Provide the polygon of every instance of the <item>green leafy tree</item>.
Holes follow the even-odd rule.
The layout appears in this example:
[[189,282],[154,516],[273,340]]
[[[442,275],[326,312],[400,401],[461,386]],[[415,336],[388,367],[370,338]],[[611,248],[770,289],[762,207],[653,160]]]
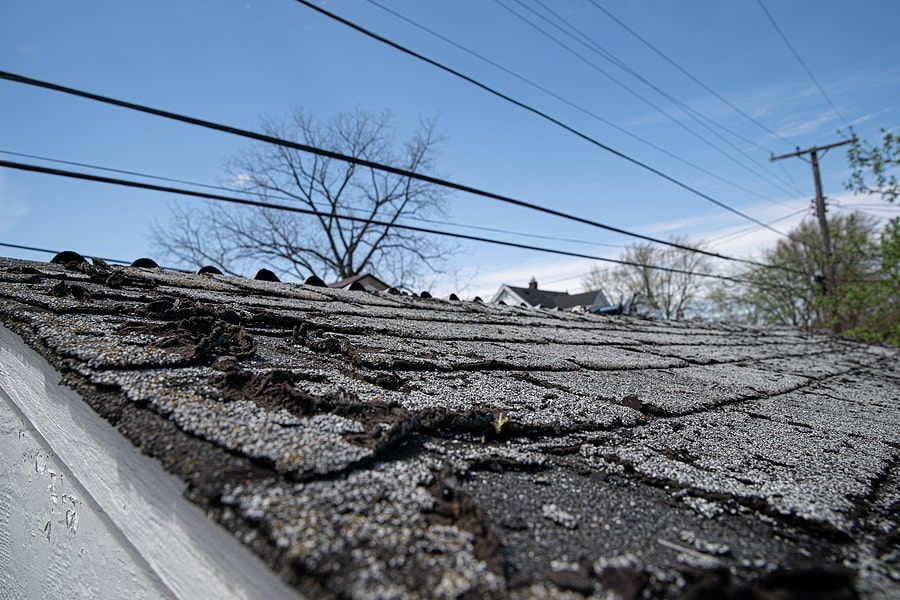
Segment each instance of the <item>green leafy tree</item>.
[[896,201],[900,195],[900,181],[898,181],[897,170],[900,165],[900,136],[883,129],[880,145],[874,145],[864,140],[856,138],[848,151],[848,161],[851,168],[850,178],[845,184],[845,188],[859,194],[880,195],[882,199],[892,203]]
[[[825,295],[821,275],[826,272],[825,252],[816,223],[809,219],[790,232],[790,239],[780,241],[763,255],[762,261],[814,275],[758,268],[740,273],[749,283],[742,285],[719,285],[710,296],[711,303],[720,317],[763,325],[781,324],[834,330],[847,336],[872,342],[900,345],[900,218],[892,218],[879,234],[877,220],[860,213],[829,217],[837,282],[832,293]],[[848,163],[852,171],[844,186],[857,194],[879,196],[888,203],[895,203],[900,196],[900,183],[897,172],[900,161],[900,136],[882,129],[880,143],[874,144],[855,138],[848,152]]]
[[900,346],[900,218],[893,218],[885,227],[876,246],[876,256],[878,260],[878,271],[875,277],[867,280],[861,279],[848,284],[841,295],[834,298],[832,309],[835,315],[840,315],[844,320],[842,327],[845,335],[871,342],[878,342]]
[[827,329],[839,331],[844,335],[874,342],[900,344],[900,301],[898,297],[900,270],[900,221],[893,219],[879,236],[877,219],[859,213],[829,217],[836,272],[836,288],[832,294],[825,295],[822,276],[825,266],[825,254],[817,224],[810,218],[791,230],[789,239],[781,240],[761,257],[761,261],[793,270],[753,268],[737,274],[749,283],[719,285],[709,297],[719,317],[762,325],[790,325],[813,329]]
[[[877,250],[879,265],[878,277],[872,280],[859,282],[849,287],[844,295],[834,299],[836,313],[846,314],[849,307],[866,307],[855,321],[847,324],[846,334],[866,340],[900,345],[900,252],[900,218],[895,217],[888,222],[881,234]],[[851,176],[844,186],[857,194],[877,195],[889,203],[895,203],[900,197],[900,182],[897,171],[900,164],[900,136],[882,128],[880,144],[876,145],[863,140],[855,139],[848,152],[848,161],[851,168]]]

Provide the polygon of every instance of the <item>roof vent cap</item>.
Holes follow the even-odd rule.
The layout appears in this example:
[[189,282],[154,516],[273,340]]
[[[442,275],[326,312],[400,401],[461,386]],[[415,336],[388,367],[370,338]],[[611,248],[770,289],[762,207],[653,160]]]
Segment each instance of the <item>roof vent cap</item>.
[[77,252],[71,251],[63,251],[56,254],[50,261],[53,264],[64,264],[74,263],[81,264],[87,262],[85,258]]
[[254,278],[256,280],[272,282],[279,282],[280,280],[276,274],[272,271],[263,267],[262,269],[259,269]]
[[153,260],[149,258],[143,257],[132,262],[130,266],[136,268],[154,269],[158,269],[159,265]]
[[322,279],[317,276],[313,274],[308,277],[305,281],[305,285],[320,287],[327,287],[327,285]]

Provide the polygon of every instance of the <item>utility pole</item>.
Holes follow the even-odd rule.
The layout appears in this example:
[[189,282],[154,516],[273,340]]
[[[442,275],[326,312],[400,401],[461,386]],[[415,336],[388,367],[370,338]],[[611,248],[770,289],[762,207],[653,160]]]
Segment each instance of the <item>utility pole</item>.
[[[836,288],[836,277],[832,246],[827,222],[825,202],[822,190],[819,162],[819,157],[824,155],[828,150],[852,143],[856,138],[852,138],[819,147],[815,146],[802,150],[798,147],[795,152],[776,156],[770,156],[770,161],[774,161],[793,157],[797,157],[810,163],[812,167],[815,189],[815,206],[825,253],[825,295],[832,295]],[[804,155],[809,155],[809,159],[804,158]]]

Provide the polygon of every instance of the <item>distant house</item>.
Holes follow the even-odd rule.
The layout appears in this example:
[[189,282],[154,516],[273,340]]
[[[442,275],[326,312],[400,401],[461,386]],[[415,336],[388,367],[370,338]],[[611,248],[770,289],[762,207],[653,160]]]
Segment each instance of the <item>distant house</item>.
[[382,291],[387,290],[390,286],[385,283],[371,274],[364,273],[353,276],[328,284],[329,288],[349,289],[361,291]]
[[528,307],[558,308],[564,310],[581,310],[597,312],[611,305],[603,291],[599,289],[578,294],[569,294],[569,292],[544,290],[539,289],[536,279],[532,277],[527,287],[519,287],[503,284],[491,300],[494,303],[502,302],[509,305],[517,306],[524,305]]

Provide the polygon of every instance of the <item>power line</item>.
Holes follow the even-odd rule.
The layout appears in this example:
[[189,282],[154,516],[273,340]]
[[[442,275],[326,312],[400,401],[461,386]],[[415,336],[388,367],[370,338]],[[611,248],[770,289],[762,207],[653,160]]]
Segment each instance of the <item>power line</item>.
[[[767,265],[747,259],[732,257],[637,233],[582,217],[511,197],[443,179],[313,146],[260,133],[101,95],[23,76],[0,70],[0,78],[62,93],[165,118],[258,141],[286,147],[425,182],[525,208],[632,237],[692,252],[704,254],[726,260],[741,262],[766,268],[786,269],[776,265]],[[720,202],[648,166],[646,168],[716,203]],[[780,234],[785,235],[762,222],[723,204],[732,212]]]
[[554,284],[572,280],[572,279],[583,278],[591,274],[591,271],[588,271],[565,277],[541,282],[542,285],[552,285]]
[[[831,149],[844,146],[856,142],[856,137],[820,146],[815,146],[802,150],[798,148],[793,152],[779,156],[772,155],[769,161],[776,161],[794,157],[800,158],[810,164],[812,169],[815,192],[815,205],[822,243],[825,254],[825,281],[824,290],[826,295],[833,296],[837,289],[836,266],[833,255],[833,249],[826,212],[826,203],[822,188],[819,161],[820,152],[822,157]],[[838,323],[835,327],[835,332],[841,331]],[[803,157],[808,154],[809,160]]]
[[[750,228],[744,229],[737,233],[733,232],[706,240],[706,243],[711,246],[720,244],[746,235],[758,229],[758,226],[751,226]],[[549,285],[587,276],[592,272],[583,272],[578,274],[570,276],[555,279],[544,282]],[[806,207],[782,216],[776,219],[769,221],[769,224],[777,223],[797,215],[808,210]]]
[[591,110],[512,70],[473,50],[434,30],[374,0],[364,0],[370,4],[417,28],[441,40],[547,95],[637,141],[679,162],[718,180],[736,189],[762,199],[768,199],[765,195],[735,182],[703,167],[611,121]]
[[[144,172],[117,168],[26,153],[0,149],[0,154],[29,158],[52,163],[76,166],[114,173],[131,175],[154,180],[170,182],[234,193],[248,193],[246,190],[170,177],[151,174]],[[478,225],[459,223],[451,221],[418,217],[406,217],[404,221],[445,225],[460,228],[512,235],[523,237],[580,244],[590,246],[600,246],[614,248],[627,248],[625,244],[615,244],[568,237],[546,235]],[[767,222],[771,225],[808,210],[804,208]],[[730,233],[707,240],[708,245],[717,245],[727,240],[717,241],[721,238],[730,238],[735,232]],[[900,208],[887,205],[861,204],[853,204],[854,207],[870,207],[900,210]],[[270,198],[291,201],[296,200],[288,195],[266,195]],[[746,229],[741,229],[736,238],[756,230],[758,226],[754,225]],[[368,212],[348,207],[343,209],[352,212]],[[128,262],[111,260],[107,262]]]
[[[369,218],[344,215],[292,206],[185,189],[109,177],[93,174],[59,169],[31,164],[0,160],[0,166],[12,169],[139,189],[168,193],[208,200],[218,201],[240,205],[284,211],[299,214],[329,218],[390,228],[402,229],[410,231],[535,251],[546,253],[650,269],[674,273],[689,274],[739,283],[753,283],[744,279],[718,274],[697,274],[686,270],[598,256],[558,249],[549,248],[465,234],[377,220]],[[780,269],[802,274],[806,273],[792,269],[782,268]]]
[[766,125],[731,102],[674,60],[667,54],[654,45],[604,7],[596,0],[588,0],[588,2],[605,15],[671,65],[731,109],[774,137],[793,147],[797,144]]
[[[610,51],[598,43],[570,21],[564,18],[551,8],[542,0],[532,0],[558,20],[574,31],[607,60],[640,81],[684,111],[697,123],[746,159],[754,168],[744,167],[771,185],[783,191],[792,192],[780,186],[781,183],[792,188],[798,193],[802,193],[792,180],[786,179],[768,169],[768,165],[762,163],[747,151],[711,127],[707,123],[712,125],[740,141],[763,151],[768,150],[756,142],[679,99],[650,81]],[[514,0],[521,5],[521,0]],[[776,185],[773,178],[780,183]]]
[[[98,165],[0,149],[0,153],[10,155],[35,159],[48,162],[84,167],[103,171],[136,176],[144,178],[177,183],[235,193],[248,193],[244,190],[219,185],[207,184],[193,181]],[[520,236],[524,237],[581,244],[591,246],[600,246],[614,248],[627,248],[625,244],[614,244],[574,238],[546,235],[478,225],[458,223],[450,221],[417,217],[416,218],[406,217],[405,221],[445,225],[454,227]],[[709,246],[717,245],[732,240],[723,238],[739,238],[754,231],[760,227],[755,225],[737,232],[732,232],[706,241]],[[767,222],[772,225],[808,210],[804,208]],[[900,210],[900,207],[874,205],[854,204],[853,207],[870,207]],[[275,199],[291,201],[295,198],[275,194],[266,196]],[[348,207],[343,209],[352,212],[364,212]],[[128,262],[108,259],[108,262]],[[560,279],[553,282],[566,280]],[[841,207],[847,206],[836,204]]]
[[[351,28],[369,37],[465,81],[501,99],[532,113],[592,144],[647,171],[652,173],[695,195],[761,226],[768,227],[761,221],[705,193],[654,167],[608,145],[572,127],[542,111],[493,88],[461,72],[395,42],[325,9],[307,0],[294,0],[297,2],[317,12]],[[787,237],[783,232],[770,228],[774,232],[782,236]]]
[[837,202],[832,203],[838,206],[853,207],[872,208],[888,210],[900,210],[900,205],[893,205],[886,202],[884,203],[859,203]]
[[[21,250],[47,254],[59,254],[60,250],[55,250],[44,248],[10,243],[6,242],[0,242],[0,247],[4,247]],[[94,260],[98,259],[108,263],[112,263],[127,266],[132,265],[134,261],[129,261],[125,260],[89,255],[84,255],[84,257]],[[168,270],[186,273],[191,272],[186,270],[173,267],[162,266],[161,268]]]
[[[749,227],[740,229],[737,232],[733,231],[705,240],[707,244],[713,245],[717,245],[757,230],[759,228],[755,226],[751,226]],[[769,221],[767,221],[771,224],[783,221],[807,211],[809,207],[804,207],[791,212]]]
[[[693,129],[639,92],[632,88],[537,24],[505,4],[500,0],[494,2],[553,42],[656,111],[697,139],[740,167],[784,193],[794,193],[768,178],[766,174],[758,171],[739,160]],[[519,0],[513,0],[529,12],[614,65],[630,74],[683,110],[690,117],[740,153],[747,154],[699,119],[691,108],[665,92],[647,80],[601,46],[597,44],[576,27],[542,3],[538,2],[545,9],[584,39],[575,36]],[[764,195],[764,199],[777,203]]]
[[[684,111],[689,117],[752,163],[757,163],[747,152],[738,147],[704,122],[704,118],[719,127],[724,127],[700,113],[649,81],[605,48],[597,43],[582,31],[540,0],[533,0],[540,6],[574,33],[566,30],[520,0],[513,0],[518,5],[571,39],[638,80],[662,96],[678,108]],[[785,193],[794,193],[769,178],[774,176],[763,167],[751,166],[739,160],[650,100],[646,97],[600,67],[594,62],[580,54],[538,25],[509,7],[500,0],[493,0],[500,6],[566,50],[686,131],[720,154],[766,183]],[[725,128],[734,135],[741,136]]]
[[765,5],[763,0],[757,0],[757,3],[765,14],[771,24],[782,39],[793,55],[815,85],[823,97],[837,116],[844,122],[848,129],[853,129],[850,123],[837,107],[801,56],[784,32],[777,23],[772,15]]
[[777,162],[777,164],[790,182],[793,189],[797,190],[800,195],[803,195],[803,192],[789,172],[785,167],[783,162]]
[[839,204],[835,206],[838,210],[847,211],[857,211],[874,215],[880,218],[887,218],[887,215],[897,216],[896,207],[893,208],[889,207],[867,207],[863,205],[847,205]]
[[[707,243],[710,247],[722,244],[747,235],[757,230],[758,226],[752,226],[738,232],[734,232],[708,240]],[[774,224],[795,216],[807,211],[809,209],[804,207],[775,219],[767,222],[770,224]]]
[[[721,236],[716,237],[705,241],[710,246],[719,245],[739,238],[754,232],[759,227],[755,226],[751,226],[738,232],[734,232]],[[565,277],[551,280],[544,282],[545,284],[549,285],[587,276],[591,274],[591,271]],[[809,210],[808,208],[802,208],[772,220],[768,222],[772,224],[783,221]],[[850,283],[862,283],[871,282],[871,280],[853,279]],[[849,207],[838,205],[836,209],[843,210]]]
[[[0,149],[0,154],[29,158],[59,164],[82,167],[107,172],[130,175],[154,180],[163,181],[234,193],[249,193],[245,190],[220,185],[208,184],[182,179],[156,175],[138,171],[122,169],[32,154]],[[601,246],[615,248],[623,248],[624,244],[614,244],[574,238],[546,235],[478,225],[458,223],[450,221],[420,217],[404,217],[405,221],[445,225],[460,228],[494,232],[524,237],[566,242],[592,246]],[[266,196],[278,200],[295,201],[290,196],[274,194]],[[352,212],[369,212],[345,206],[344,210]],[[313,206],[320,206],[314,202]]]
[[[59,250],[52,250],[44,248],[22,245],[10,243],[0,242],[0,247],[4,247],[41,253],[52,254],[58,254]],[[95,256],[86,255],[87,258],[104,260],[106,262],[126,265],[130,265],[132,261]]]

